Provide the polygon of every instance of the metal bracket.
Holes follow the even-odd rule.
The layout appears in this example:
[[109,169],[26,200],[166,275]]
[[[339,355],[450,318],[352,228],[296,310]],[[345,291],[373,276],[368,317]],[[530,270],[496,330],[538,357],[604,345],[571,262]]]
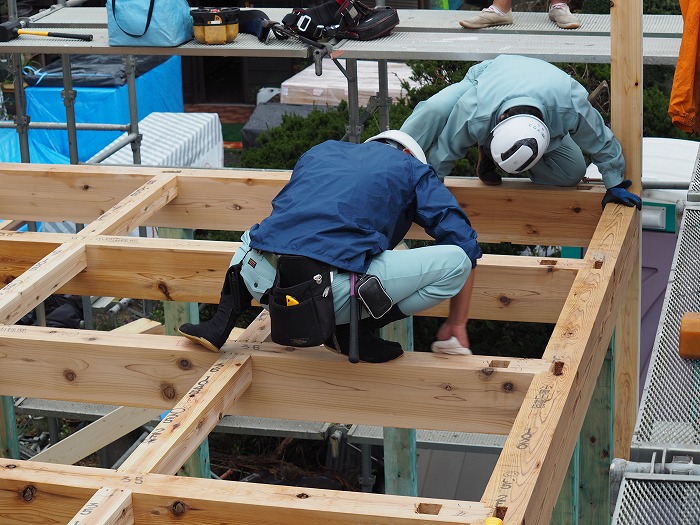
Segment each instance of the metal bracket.
[[17,133],[21,134],[23,133],[27,133],[31,119],[29,115],[15,115],[14,121],[16,128]]
[[74,106],[76,97],[76,91],[73,89],[66,91],[64,88],[61,92],[61,96],[64,102],[64,106],[69,107]]

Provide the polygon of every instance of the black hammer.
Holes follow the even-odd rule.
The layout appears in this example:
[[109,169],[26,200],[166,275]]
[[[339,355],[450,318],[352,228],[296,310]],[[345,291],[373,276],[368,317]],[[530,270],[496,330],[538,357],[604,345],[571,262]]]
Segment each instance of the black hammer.
[[0,42],[8,42],[21,34],[27,34],[41,36],[56,37],[73,39],[77,39],[85,41],[92,41],[94,35],[87,34],[60,33],[49,31],[41,31],[26,29],[23,28],[22,23],[18,20],[13,20],[0,24]]

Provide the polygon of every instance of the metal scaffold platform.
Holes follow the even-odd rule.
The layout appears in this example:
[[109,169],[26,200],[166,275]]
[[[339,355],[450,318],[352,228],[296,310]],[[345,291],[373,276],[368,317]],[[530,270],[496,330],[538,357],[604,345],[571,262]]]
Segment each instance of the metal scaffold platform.
[[[332,45],[338,56],[347,59],[376,60],[436,60],[481,61],[503,54],[522,54],[553,62],[609,63],[611,54],[610,43],[610,17],[606,15],[580,14],[581,27],[574,32],[557,28],[544,13],[517,12],[514,25],[472,31],[461,29],[458,21],[474,14],[466,11],[432,10],[401,10],[399,14],[400,22],[390,36],[372,41],[343,40]],[[31,29],[76,29],[94,36],[91,42],[27,35],[0,44],[0,53],[27,52],[69,54],[80,53],[103,54],[155,54],[193,56],[255,56],[307,58],[311,55],[308,47],[298,41],[273,39],[268,43],[261,43],[254,35],[240,33],[234,42],[221,45],[207,45],[192,41],[173,48],[135,47],[111,48],[108,43],[106,10],[102,8],[55,6],[31,18]],[[643,57],[645,64],[675,64],[679,52],[683,23],[681,15],[643,15]],[[281,21],[290,8],[267,8],[263,11],[273,20]]]
[[652,525],[661,523],[700,524],[700,361],[682,359],[679,354],[679,339],[681,318],[686,311],[700,312],[700,154],[696,162],[680,227],[677,244],[652,357],[631,446],[631,461],[615,460],[611,468],[611,491],[619,493],[612,521],[613,525]]

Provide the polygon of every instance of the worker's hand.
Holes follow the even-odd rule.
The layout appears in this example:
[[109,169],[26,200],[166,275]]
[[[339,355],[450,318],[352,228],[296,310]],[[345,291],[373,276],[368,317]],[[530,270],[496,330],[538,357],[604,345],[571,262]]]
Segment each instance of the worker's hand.
[[602,200],[602,207],[604,208],[610,202],[622,204],[629,207],[636,206],[638,210],[641,210],[642,206],[641,198],[637,195],[626,190],[631,186],[632,181],[628,180],[624,180],[623,182],[616,186],[607,190],[605,195]]
[[453,337],[457,338],[463,348],[470,348],[468,335],[467,334],[466,325],[453,325],[446,322],[439,328],[435,338],[439,341],[446,341]]

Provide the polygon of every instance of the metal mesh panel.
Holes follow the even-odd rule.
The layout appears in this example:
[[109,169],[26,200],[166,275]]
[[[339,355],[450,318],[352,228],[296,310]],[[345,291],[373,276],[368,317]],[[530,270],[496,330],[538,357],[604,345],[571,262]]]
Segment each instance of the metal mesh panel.
[[689,204],[684,213],[675,254],[661,318],[660,330],[657,335],[635,434],[635,442],[640,443],[667,445],[671,444],[677,447],[688,447],[692,450],[700,450],[700,361],[681,359],[678,353],[678,341],[681,317],[687,311],[700,312],[700,206]]
[[612,525],[660,525],[664,524],[685,525],[695,525],[699,524],[700,508],[700,481],[682,481],[667,479],[631,479],[627,478],[623,480],[614,518]]
[[696,161],[695,169],[689,188],[688,197],[688,201],[696,201],[696,202],[700,200],[700,151]]

